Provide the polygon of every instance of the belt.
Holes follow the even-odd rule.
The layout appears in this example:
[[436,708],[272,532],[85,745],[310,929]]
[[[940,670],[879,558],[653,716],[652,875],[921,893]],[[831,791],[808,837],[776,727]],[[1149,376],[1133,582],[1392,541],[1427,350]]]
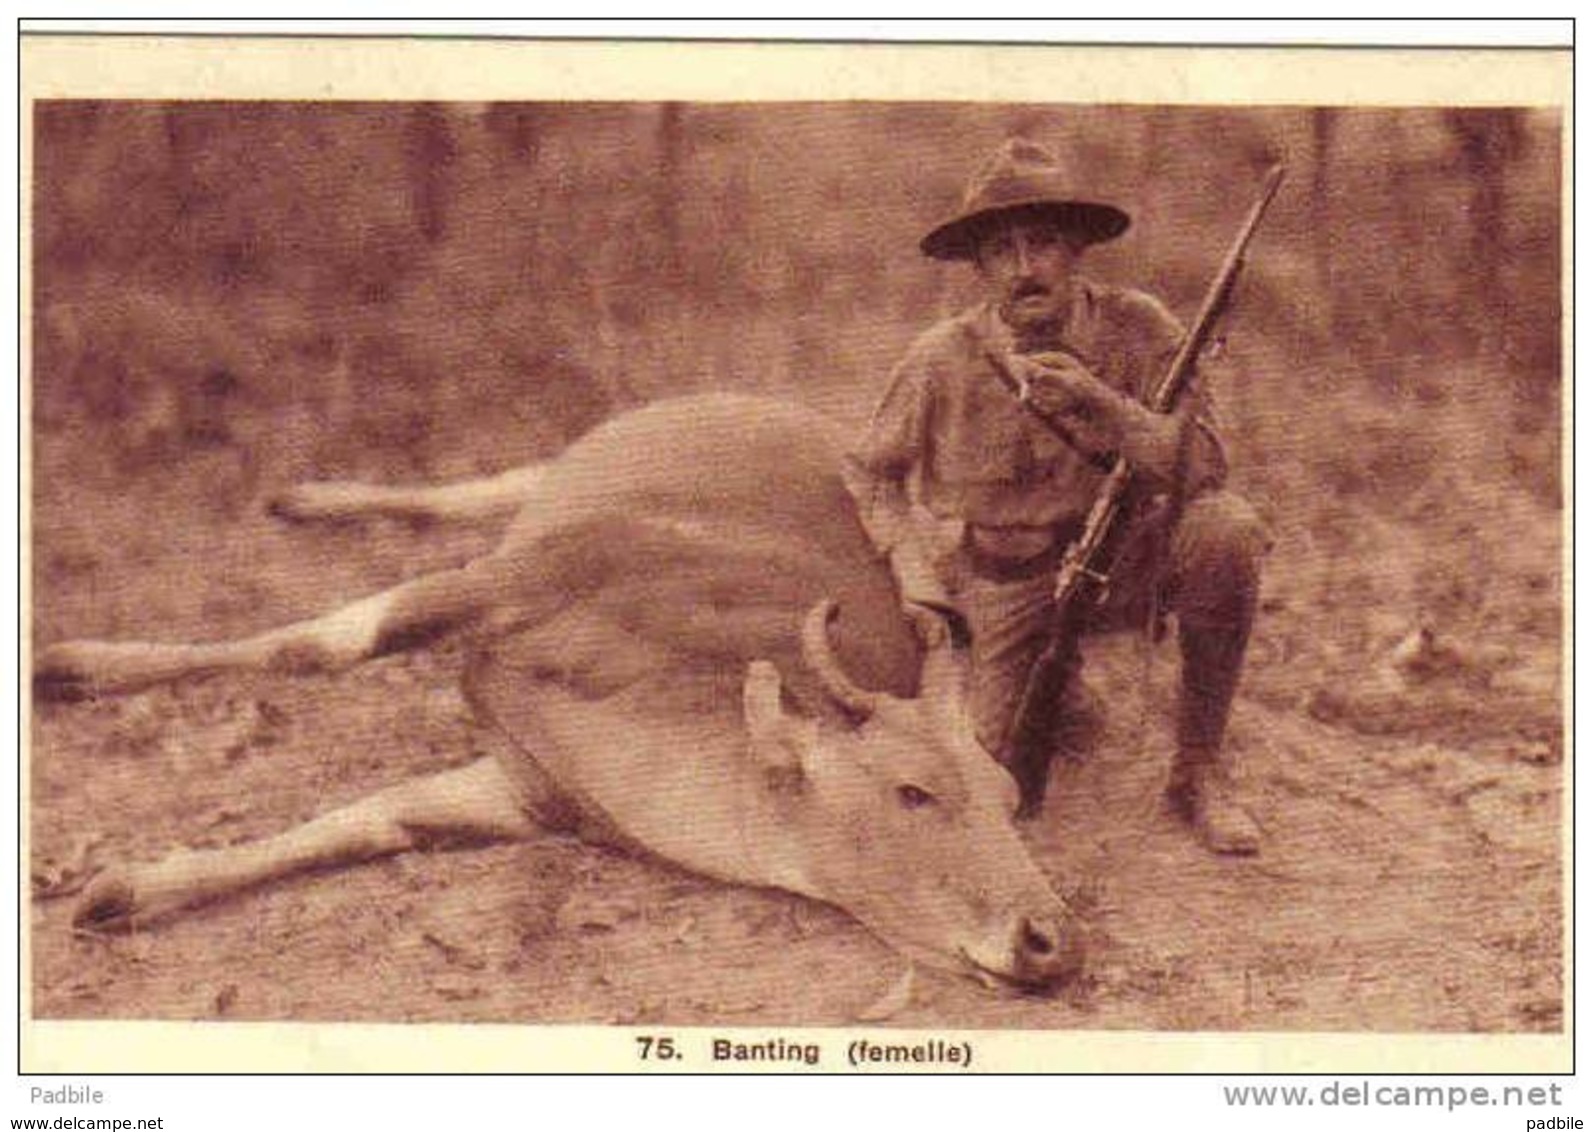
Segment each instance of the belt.
[[[970,523],[965,529],[962,550],[968,565],[974,575],[987,580],[1002,582],[1026,580],[1055,571],[1067,548],[1080,532],[1081,523],[1067,522],[1051,527],[981,527]],[[1018,535],[1012,541],[1020,545],[1029,541],[1018,532],[1031,532],[1036,536],[1046,536],[1046,543],[1036,552],[1007,554],[991,548],[1007,534]]]

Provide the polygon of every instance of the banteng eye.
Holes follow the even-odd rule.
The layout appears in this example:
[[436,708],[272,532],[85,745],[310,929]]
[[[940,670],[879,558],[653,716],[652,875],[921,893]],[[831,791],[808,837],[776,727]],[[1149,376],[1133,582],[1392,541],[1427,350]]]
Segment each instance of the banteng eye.
[[899,800],[904,807],[910,809],[918,809],[936,802],[935,796],[923,789],[913,784],[902,784],[897,787],[897,795]]

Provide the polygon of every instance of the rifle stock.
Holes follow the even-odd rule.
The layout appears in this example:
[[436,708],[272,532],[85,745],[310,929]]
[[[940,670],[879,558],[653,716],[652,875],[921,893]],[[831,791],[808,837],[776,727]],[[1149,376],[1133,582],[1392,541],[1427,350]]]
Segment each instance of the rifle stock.
[[[1051,760],[1055,706],[1070,674],[1072,637],[1076,634],[1086,590],[1094,586],[1094,605],[1104,601],[1110,588],[1109,564],[1102,560],[1119,520],[1134,471],[1121,455],[1114,462],[1079,535],[1060,562],[1054,593],[1052,623],[1045,648],[1032,666],[1009,724],[1004,745],[1007,762],[1020,787],[1020,816],[1034,815],[1043,801]],[[1269,170],[1258,197],[1230,247],[1171,363],[1146,398],[1147,407],[1157,412],[1172,412],[1187,385],[1199,359],[1227,306],[1244,265],[1247,248],[1283,180],[1286,168],[1280,163]],[[1022,385],[1000,358],[995,361],[1003,382],[1051,428],[1067,437],[1057,424],[1035,410]]]

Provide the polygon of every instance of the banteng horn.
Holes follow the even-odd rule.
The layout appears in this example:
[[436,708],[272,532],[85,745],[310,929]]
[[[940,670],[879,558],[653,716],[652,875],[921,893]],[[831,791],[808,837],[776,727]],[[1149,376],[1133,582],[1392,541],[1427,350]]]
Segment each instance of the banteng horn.
[[828,627],[839,611],[834,599],[826,598],[815,604],[805,617],[801,639],[803,658],[828,694],[847,710],[863,719],[872,715],[880,702],[880,694],[859,687],[846,675],[833,651],[829,640]]

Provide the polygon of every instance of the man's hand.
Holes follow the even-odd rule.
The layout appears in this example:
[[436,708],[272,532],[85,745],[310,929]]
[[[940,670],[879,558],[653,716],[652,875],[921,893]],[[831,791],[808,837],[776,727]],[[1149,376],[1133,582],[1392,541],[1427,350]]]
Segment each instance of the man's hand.
[[890,555],[890,565],[900,588],[904,604],[941,605],[950,604],[945,588],[917,539],[909,537],[893,549]]
[[1010,356],[1010,363],[1026,388],[1025,401],[1042,415],[1053,421],[1086,456],[1120,452],[1139,470],[1158,479],[1170,479],[1176,466],[1179,423],[1171,416],[1156,413],[1104,383],[1073,355],[1056,351]]
[[1093,414],[1112,392],[1080,361],[1073,355],[1061,352],[1039,352],[1011,356],[1011,364],[1025,384],[1027,401],[1046,416],[1060,417]]
[[1087,456],[1115,450],[1125,430],[1125,415],[1133,404],[1102,382],[1076,357],[1061,351],[1011,356],[1011,365],[1025,387],[1025,402],[1042,415],[1058,424]]

